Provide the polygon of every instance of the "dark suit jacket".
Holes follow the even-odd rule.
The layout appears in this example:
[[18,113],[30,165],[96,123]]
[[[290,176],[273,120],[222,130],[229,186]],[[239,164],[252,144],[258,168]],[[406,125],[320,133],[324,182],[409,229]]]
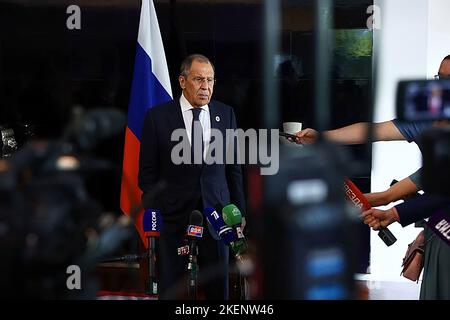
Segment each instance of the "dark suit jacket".
[[447,196],[431,194],[426,194],[407,200],[403,203],[396,206],[396,208],[400,218],[400,222],[402,226],[406,226],[412,223],[429,217],[435,213],[439,210],[450,206],[450,198]]
[[[233,203],[240,208],[243,215],[245,210],[241,168],[239,164],[218,164],[206,165],[185,164],[175,165],[171,159],[171,151],[178,141],[171,141],[171,134],[176,129],[185,127],[179,101],[177,99],[169,103],[149,109],[146,114],[144,122],[141,140],[139,172],[139,186],[144,193],[143,197],[151,193],[157,183],[161,181],[165,182],[167,186],[163,192],[153,198],[149,205],[149,201],[143,206],[160,209],[163,217],[163,230],[178,230],[187,226],[190,213],[195,209],[197,199],[202,198],[204,207],[213,207],[218,204],[222,206]],[[237,128],[233,108],[217,101],[211,101],[209,105],[211,129],[215,128],[221,130],[225,141],[225,130]],[[224,142],[224,156],[226,144]]]

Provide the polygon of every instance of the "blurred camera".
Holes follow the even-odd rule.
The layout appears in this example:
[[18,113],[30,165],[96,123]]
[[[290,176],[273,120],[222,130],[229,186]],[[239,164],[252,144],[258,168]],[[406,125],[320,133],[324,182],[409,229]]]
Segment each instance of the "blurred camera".
[[450,119],[450,79],[446,79],[442,80],[426,80],[404,81],[399,82],[397,92],[397,102],[396,106],[397,110],[397,115],[400,120],[409,121],[432,121]]
[[25,123],[16,123],[12,124],[4,124],[0,126],[0,158],[9,158],[21,147],[29,140],[34,136],[34,131],[35,129],[33,125]]
[[396,106],[398,119],[407,122],[429,122],[429,129],[425,130],[420,139],[420,146],[423,156],[423,167],[422,180],[424,189],[431,193],[437,194],[450,195],[450,88],[450,79],[445,79],[441,80],[426,80],[404,81],[399,82],[397,93],[397,102]]
[[[30,139],[33,135],[33,127],[29,125],[5,125],[1,127],[0,196],[0,273],[8,276],[0,279],[1,297],[28,299],[88,299],[95,298],[97,288],[91,274],[96,264],[122,245],[133,234],[131,220],[117,218],[112,213],[105,212],[97,200],[90,196],[87,190],[85,180],[86,173],[100,169],[114,167],[108,161],[93,157],[87,152],[105,139],[122,132],[125,126],[126,118],[121,111],[113,108],[97,108],[87,111],[77,109],[66,129],[58,140]],[[83,290],[71,291],[67,285],[67,267],[77,265],[84,274],[80,281]]]
[[13,153],[17,150],[17,142],[14,136],[14,130],[11,128],[3,128],[0,130],[1,136],[1,150],[0,157],[3,158],[7,158],[11,157]]

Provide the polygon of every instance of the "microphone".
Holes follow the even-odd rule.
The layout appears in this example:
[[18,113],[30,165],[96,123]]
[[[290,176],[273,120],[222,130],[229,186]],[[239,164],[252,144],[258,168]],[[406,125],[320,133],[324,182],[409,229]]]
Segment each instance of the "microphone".
[[242,297],[245,296],[245,276],[251,274],[254,267],[251,258],[245,253],[248,248],[246,240],[242,230],[242,215],[239,209],[233,204],[229,204],[222,208],[222,216],[224,221],[226,225],[233,228],[235,237],[238,239],[230,243],[231,250],[232,250],[237,261],[236,265],[239,271],[238,276],[238,281],[239,285],[234,286],[235,293]]
[[222,213],[224,221],[227,225],[232,227],[236,229],[237,235],[239,239],[245,238],[243,234],[241,226],[242,222],[242,215],[239,209],[233,204],[230,204],[222,208]]
[[145,254],[128,254],[117,257],[115,257],[107,259],[101,261],[101,263],[105,263],[120,262],[131,263],[138,262],[143,259],[148,258],[148,253],[143,253]]
[[204,209],[204,214],[207,219],[214,229],[218,234],[222,241],[228,246],[233,242],[238,240],[236,235],[231,226],[226,225],[223,219],[221,214],[218,213],[216,209],[208,207]]
[[222,216],[224,221],[226,225],[232,227],[236,234],[237,240],[232,243],[231,247],[237,258],[240,258],[241,254],[247,250],[247,243],[241,227],[242,219],[242,215],[239,209],[233,204],[230,204],[222,208]]
[[[345,179],[344,185],[346,197],[358,208],[363,211],[369,210],[372,207],[368,201],[361,192],[351,180]],[[378,235],[388,247],[395,243],[397,239],[387,227],[382,227],[384,228],[379,229]]]
[[159,211],[154,209],[145,209],[143,217],[143,228],[145,237],[148,239],[148,248],[149,270],[149,278],[146,284],[146,291],[148,294],[152,294],[156,295],[158,292],[157,286],[156,267],[156,238],[160,236],[160,234],[162,223],[161,215]]
[[199,210],[195,210],[190,213],[189,219],[189,224],[187,228],[187,232],[186,236],[188,240],[189,244],[188,265],[187,264],[188,276],[188,293],[189,297],[193,300],[197,300],[198,269],[197,258],[198,253],[197,240],[202,237],[203,233],[203,216]]

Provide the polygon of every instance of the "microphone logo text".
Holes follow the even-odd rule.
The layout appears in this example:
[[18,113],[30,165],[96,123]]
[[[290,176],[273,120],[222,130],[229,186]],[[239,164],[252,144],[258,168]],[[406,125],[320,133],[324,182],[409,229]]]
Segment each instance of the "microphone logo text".
[[156,212],[154,211],[152,211],[151,226],[151,230],[153,231],[157,231],[157,221]]
[[350,201],[352,201],[353,204],[360,209],[362,209],[363,205],[361,201],[349,187],[346,183],[345,186],[345,192]]
[[190,225],[191,226],[188,226],[187,234],[188,236],[197,237],[199,238],[202,237],[203,231],[203,227]]

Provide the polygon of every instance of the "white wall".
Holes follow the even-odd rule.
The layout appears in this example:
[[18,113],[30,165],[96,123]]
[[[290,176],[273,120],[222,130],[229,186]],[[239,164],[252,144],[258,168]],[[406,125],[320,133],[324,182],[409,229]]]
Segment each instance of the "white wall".
[[[375,5],[379,6],[381,11],[381,21],[380,30],[374,29],[374,51],[378,56],[378,70],[377,97],[375,113],[375,122],[390,120],[395,117],[395,98],[397,82],[402,79],[414,79],[430,77],[437,73],[442,58],[450,53],[450,20],[447,16],[450,12],[450,0],[374,0]],[[386,190],[393,178],[400,180],[415,171],[421,164],[421,158],[420,151],[414,143],[400,142],[380,142],[373,145],[372,191]],[[371,236],[371,274],[369,278],[374,280],[409,281],[400,276],[401,263],[408,244],[412,241],[420,230],[411,226],[403,228],[397,223],[390,226],[390,230],[394,233],[398,240],[392,247],[386,247],[373,230]]]
[[428,30],[428,56],[427,73],[429,77],[431,77],[436,74],[441,61],[445,56],[450,55],[450,21],[449,17],[450,11],[450,0],[431,0],[429,3],[429,8],[428,13],[429,17]]

